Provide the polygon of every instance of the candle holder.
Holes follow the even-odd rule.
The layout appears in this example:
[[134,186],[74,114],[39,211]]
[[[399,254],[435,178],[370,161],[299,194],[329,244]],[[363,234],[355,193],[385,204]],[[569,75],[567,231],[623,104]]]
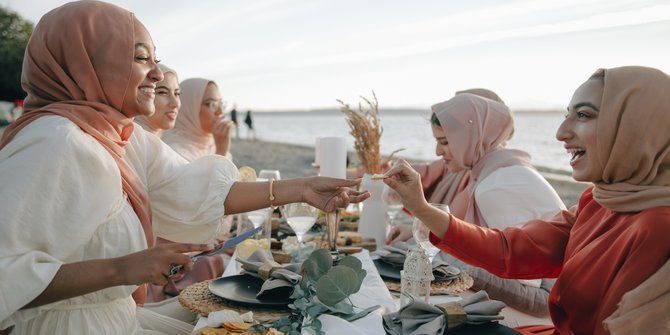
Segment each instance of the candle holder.
[[412,247],[408,252],[404,263],[403,270],[401,270],[401,289],[400,306],[402,307],[414,300],[420,300],[428,302],[430,296],[431,282],[434,278],[432,271],[432,266],[428,257],[418,245]]
[[339,231],[340,213],[339,207],[335,212],[330,213],[326,213],[326,238],[328,245],[328,249],[332,255],[336,255],[339,253],[337,247],[337,239]]

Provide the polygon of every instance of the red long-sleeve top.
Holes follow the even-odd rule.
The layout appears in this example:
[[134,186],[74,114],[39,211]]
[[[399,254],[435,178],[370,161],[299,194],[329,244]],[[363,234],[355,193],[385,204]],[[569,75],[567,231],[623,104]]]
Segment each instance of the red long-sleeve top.
[[582,196],[577,207],[559,214],[550,221],[533,220],[520,227],[510,227],[503,230],[488,229],[469,224],[451,215],[451,222],[448,230],[441,240],[436,235],[431,235],[431,242],[441,249],[470,264],[484,268],[500,277],[526,279],[554,277],[558,278],[549,297],[549,310],[557,334],[607,334],[601,322],[613,313],[623,294],[635,288],[664,265],[670,256],[670,207],[659,207],[631,213],[614,212],[597,204],[589,188]]

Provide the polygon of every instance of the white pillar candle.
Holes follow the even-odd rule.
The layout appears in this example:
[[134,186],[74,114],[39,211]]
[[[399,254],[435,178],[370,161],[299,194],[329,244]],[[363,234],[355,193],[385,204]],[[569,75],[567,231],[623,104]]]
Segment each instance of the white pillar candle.
[[320,165],[320,143],[321,137],[317,137],[315,141],[315,152],[314,165],[315,167],[319,167]]
[[344,137],[322,137],[319,141],[319,156],[320,174],[321,176],[346,179],[346,159],[347,155],[346,148],[346,141]]

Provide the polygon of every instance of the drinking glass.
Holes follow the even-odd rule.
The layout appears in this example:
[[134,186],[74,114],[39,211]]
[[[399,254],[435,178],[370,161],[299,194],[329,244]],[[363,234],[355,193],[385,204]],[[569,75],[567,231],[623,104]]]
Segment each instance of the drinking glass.
[[261,170],[260,170],[258,175],[258,179],[268,180],[280,180],[280,171],[278,170],[267,170],[263,169]]
[[399,194],[394,190],[387,185],[385,185],[382,194],[382,201],[386,206],[386,212],[388,220],[388,223],[386,231],[386,237],[390,232],[390,231],[395,225],[394,220],[399,212],[403,207],[402,200]]
[[[415,240],[422,248],[426,253],[430,260],[431,264],[435,256],[440,250],[432,244],[429,239],[430,231],[428,227],[421,222],[418,218],[414,218],[412,228],[413,236]],[[430,204],[430,205],[443,211],[449,214],[449,207],[444,204]]]
[[315,224],[319,211],[318,209],[306,203],[292,203],[283,206],[283,214],[287,222],[295,233],[298,241],[298,246],[299,246],[297,258],[302,260],[302,256],[301,254],[303,241],[305,233],[310,230],[313,225]]
[[[247,219],[253,224],[254,228],[260,227],[260,226],[265,224],[271,214],[271,208],[262,208],[260,209],[248,212],[246,214]],[[255,235],[255,239],[259,239],[264,232],[262,231]],[[267,232],[265,232],[268,236]],[[263,228],[266,229],[267,227]]]

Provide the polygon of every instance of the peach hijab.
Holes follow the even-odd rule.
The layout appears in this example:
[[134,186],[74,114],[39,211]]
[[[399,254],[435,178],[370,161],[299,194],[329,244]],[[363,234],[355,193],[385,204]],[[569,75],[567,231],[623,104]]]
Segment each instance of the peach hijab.
[[449,100],[433,105],[431,109],[438,119],[447,139],[455,163],[465,170],[469,171],[470,175],[462,191],[456,194],[449,206],[453,214],[460,218],[481,226],[487,227],[486,222],[478,212],[475,201],[474,192],[479,182],[499,168],[516,165],[530,166],[530,156],[525,152],[518,150],[504,148],[504,144],[509,138],[514,128],[513,119],[509,108],[502,103],[469,93],[461,93]]
[[122,187],[141,223],[149,245],[153,245],[153,236],[151,228],[151,211],[146,189],[134,171],[124,159],[125,146],[133,131],[133,120],[122,113],[124,96],[129,87],[129,78],[134,57],[134,24],[136,20],[131,12],[113,5],[96,1],[82,1],[69,3],[55,9],[44,15],[36,26],[27,46],[24,58],[21,82],[23,88],[28,94],[25,100],[25,113],[7,128],[0,143],[0,149],[12,140],[17,133],[31,122],[43,116],[58,115],[67,118],[97,140],[109,153],[118,165],[122,178]]
[[603,206],[614,211],[625,212],[634,212],[658,206],[670,206],[670,132],[667,127],[670,123],[670,77],[660,70],[636,66],[598,70],[604,72],[604,90],[597,125],[597,163],[602,171],[602,179],[595,182],[593,193],[595,200]]
[[169,145],[178,144],[189,146],[189,156],[195,158],[214,153],[215,149],[215,144],[213,134],[204,132],[202,128],[200,118],[200,111],[206,88],[209,83],[216,85],[214,81],[201,78],[190,78],[180,82],[181,100],[182,104],[173,129],[165,132],[162,139]]

